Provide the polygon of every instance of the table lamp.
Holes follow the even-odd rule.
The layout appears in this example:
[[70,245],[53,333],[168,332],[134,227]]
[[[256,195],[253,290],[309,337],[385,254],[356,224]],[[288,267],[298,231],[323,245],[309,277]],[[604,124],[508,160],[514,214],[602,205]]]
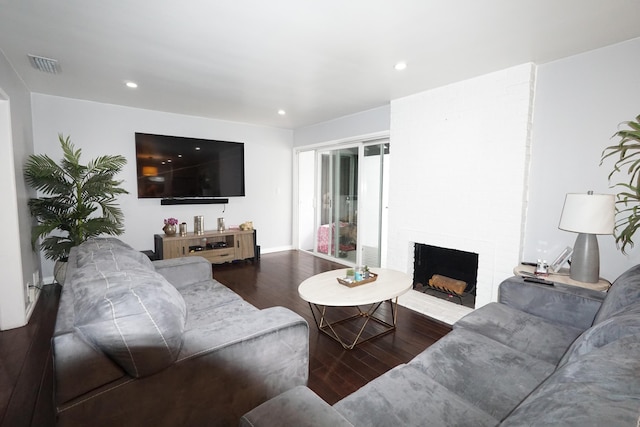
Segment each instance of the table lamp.
[[615,207],[614,195],[608,194],[594,194],[590,191],[586,194],[567,193],[560,221],[559,228],[566,231],[579,233],[575,243],[570,266],[570,278],[577,281],[591,283],[597,283],[599,279],[599,249],[596,234],[613,234],[614,227]]

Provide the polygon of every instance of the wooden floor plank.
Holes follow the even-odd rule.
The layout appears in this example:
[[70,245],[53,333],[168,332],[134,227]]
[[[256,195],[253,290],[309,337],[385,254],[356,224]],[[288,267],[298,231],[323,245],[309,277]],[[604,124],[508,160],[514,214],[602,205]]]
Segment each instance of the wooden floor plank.
[[[2,421],[1,425],[15,427],[36,425],[42,427],[53,426],[53,386],[50,342],[53,332],[60,294],[60,286],[44,286],[30,321],[26,326],[0,333],[0,358],[4,369],[11,369],[9,376],[16,379],[12,384],[2,384],[3,390],[7,385],[10,392],[10,398],[4,403]],[[10,361],[17,356],[22,358],[19,364],[12,362],[6,365],[4,361]]]

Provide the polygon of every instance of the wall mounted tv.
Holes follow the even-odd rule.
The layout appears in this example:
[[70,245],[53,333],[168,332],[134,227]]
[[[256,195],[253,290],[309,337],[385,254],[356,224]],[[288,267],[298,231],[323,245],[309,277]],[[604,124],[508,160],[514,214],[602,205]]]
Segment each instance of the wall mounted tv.
[[135,133],[137,177],[138,198],[161,198],[165,200],[174,200],[176,204],[181,200],[194,203],[208,202],[215,203],[215,198],[225,197],[245,196],[244,151],[244,143],[139,133]]

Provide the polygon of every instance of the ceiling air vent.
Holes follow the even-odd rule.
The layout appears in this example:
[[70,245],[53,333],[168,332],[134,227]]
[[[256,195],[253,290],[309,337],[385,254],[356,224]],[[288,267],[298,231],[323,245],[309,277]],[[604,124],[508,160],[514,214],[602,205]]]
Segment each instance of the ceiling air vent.
[[57,74],[61,71],[57,60],[34,55],[28,54],[29,59],[32,66],[37,69],[41,71],[53,74]]

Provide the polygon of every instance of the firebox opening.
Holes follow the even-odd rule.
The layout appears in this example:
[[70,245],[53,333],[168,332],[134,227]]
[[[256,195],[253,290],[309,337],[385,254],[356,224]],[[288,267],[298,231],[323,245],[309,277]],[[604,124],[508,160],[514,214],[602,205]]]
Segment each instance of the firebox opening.
[[413,285],[415,290],[439,298],[463,305],[475,309],[475,303],[478,263],[478,254],[452,249],[416,243],[414,249],[414,280]]

